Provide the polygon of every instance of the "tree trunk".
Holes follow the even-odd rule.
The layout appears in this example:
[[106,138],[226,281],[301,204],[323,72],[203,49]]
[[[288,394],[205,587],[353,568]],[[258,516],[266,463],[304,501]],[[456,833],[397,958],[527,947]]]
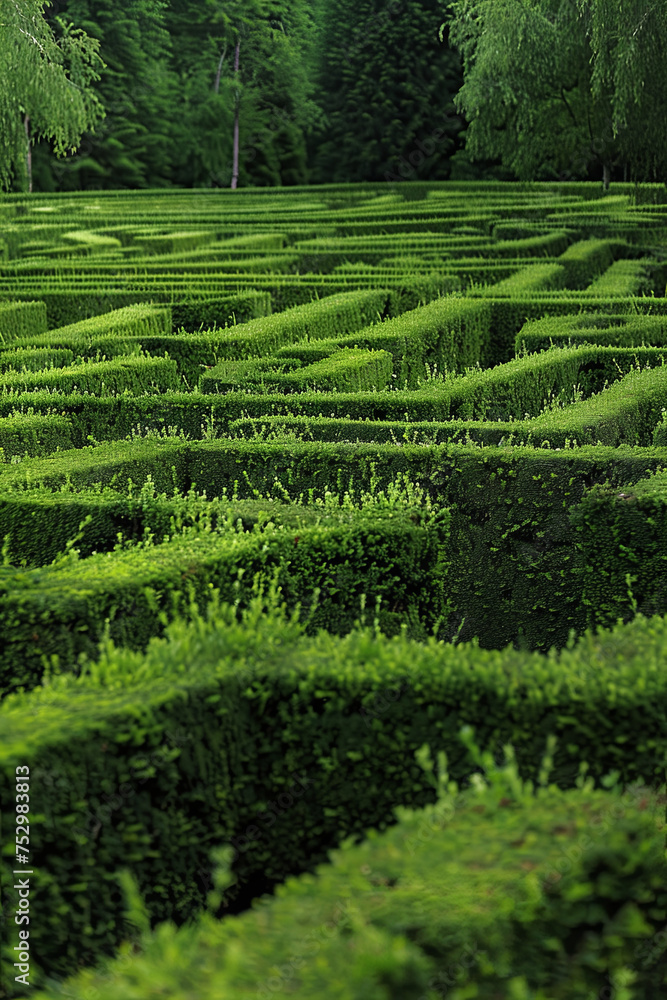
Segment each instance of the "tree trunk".
[[[219,94],[222,70],[227,50],[227,44],[225,43],[220,57],[214,82],[214,94]],[[211,183],[214,188],[220,186],[218,175],[214,172],[211,178]]]
[[603,186],[605,191],[608,191],[610,183],[611,177],[611,169],[609,164],[605,162],[603,165]]
[[233,164],[231,184],[231,189],[237,189],[239,167],[238,163],[239,155],[239,109],[240,99],[238,84],[240,45],[240,37],[237,41],[235,51],[234,72],[236,84],[235,107],[234,125],[233,146]]
[[28,184],[28,193],[32,193],[33,189],[32,168],[32,154],[30,134],[30,119],[27,113],[24,117],[24,125],[26,137],[26,164]]
[[227,48],[226,43],[221,54],[215,79],[214,86],[214,92],[218,95],[220,86],[221,74],[223,65],[226,54]]

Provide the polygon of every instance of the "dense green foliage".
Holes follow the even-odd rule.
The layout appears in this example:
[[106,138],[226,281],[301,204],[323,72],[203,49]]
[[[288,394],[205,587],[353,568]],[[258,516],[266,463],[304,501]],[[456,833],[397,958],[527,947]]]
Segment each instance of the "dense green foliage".
[[[69,997],[84,1000],[101,987],[107,1000],[139,1000],[156,986],[183,1000],[194,985],[201,1000],[271,1000],[278,990],[321,1000],[367,1000],[371,982],[376,1000],[465,997],[498,997],[510,981],[513,997],[558,1000],[608,995],[608,983],[632,983],[634,1000],[651,1000],[661,989],[667,934],[661,925],[667,902],[663,879],[667,873],[662,838],[655,830],[657,799],[640,786],[630,794],[592,792],[589,786],[566,792],[539,786],[536,798],[518,776],[515,763],[496,769],[489,754],[474,790],[461,791],[441,766],[447,758],[440,752],[437,776],[427,743],[414,753],[417,761],[439,790],[438,802],[424,809],[398,808],[399,824],[380,834],[373,830],[361,846],[351,838],[315,874],[292,878],[256,908],[238,919],[215,920],[210,913],[186,929],[167,923],[155,934],[146,933],[149,918],[132,875],[125,868],[118,877],[128,902],[128,931],[141,956],[128,963],[128,944],[106,972],[88,971],[68,982]],[[234,881],[229,848],[219,849],[208,898],[212,909]],[[298,800],[308,789],[295,781],[282,800]],[[478,843],[486,840],[485,864],[479,865]],[[38,995],[41,1000],[58,996],[50,990]],[[460,735],[476,751],[467,729]]]
[[[97,89],[108,114],[103,127],[86,136],[77,156],[65,166],[54,163],[44,145],[38,155],[42,187],[53,190],[91,187],[152,187],[174,184],[189,186],[229,186],[232,166],[233,121],[237,101],[240,121],[240,184],[293,184],[307,181],[305,130],[318,119],[319,111],[311,96],[316,83],[308,71],[308,47],[314,28],[306,0],[282,5],[260,0],[232,4],[211,0],[205,3],[180,0],[167,4],[159,0],[130,0],[119,17],[118,5],[110,0],[92,4],[89,0],[62,0],[56,6],[60,16],[82,25],[99,43],[108,64]],[[234,73],[234,55],[239,43],[239,75]]]
[[[413,0],[408,4],[391,0],[377,9],[367,0],[360,3],[255,0],[222,4],[221,0],[129,0],[121,9],[111,0],[60,0],[52,3],[20,0],[45,12],[44,32],[54,31],[63,50],[71,53],[82,28],[106,62],[98,77],[78,58],[77,66],[83,82],[93,82],[88,99],[107,116],[84,136],[75,155],[62,162],[54,157],[49,139],[58,136],[46,129],[34,152],[35,188],[48,191],[98,188],[184,186],[229,187],[233,172],[235,121],[238,116],[238,185],[300,185],[311,181],[432,179],[451,176],[451,155],[460,150],[463,122],[451,103],[462,81],[458,54],[437,39],[442,7],[437,0]],[[25,161],[23,125],[15,113],[13,127]],[[458,169],[462,177],[475,170],[464,157]],[[39,82],[46,115],[55,111]],[[81,119],[76,144],[83,130],[92,123]],[[22,184],[20,168],[15,175],[15,187]]]
[[[259,185],[299,184],[308,181],[304,132],[319,114],[312,97],[315,82],[308,74],[308,55],[313,29],[310,5],[304,0],[277,3],[258,0],[229,3],[213,0],[195,4],[186,0],[170,3],[165,22],[173,43],[169,65],[175,87],[175,105],[180,113],[172,122],[174,143],[182,152],[174,162],[172,179],[177,184],[229,186],[232,160],[232,124],[237,100],[240,122],[239,183]],[[239,78],[234,73],[235,44],[239,43]]]
[[86,0],[61,0],[51,8],[55,14],[48,18],[57,30],[59,21],[70,21],[85,28],[91,37],[97,39],[107,65],[97,86],[97,93],[107,113],[103,124],[86,135],[75,157],[65,163],[55,163],[47,154],[47,147],[41,147],[36,158],[36,169],[41,170],[41,183],[46,190],[94,187],[125,187],[162,186],[169,181],[170,162],[168,121],[171,103],[165,61],[170,40],[162,22],[166,5],[162,0],[131,0],[120,7],[115,3]]
[[0,13],[0,152],[0,190],[14,180],[19,188],[32,186],[30,155],[32,138],[40,136],[52,141],[56,153],[60,155],[72,151],[78,146],[82,133],[104,115],[103,106],[89,85],[98,79],[103,64],[96,40],[87,37],[81,26],[73,27],[62,24],[58,42],[43,15],[48,0],[6,0]]
[[456,147],[462,121],[454,114],[453,98],[461,83],[459,59],[452,50],[439,44],[437,33],[441,8],[440,0],[392,0],[379,6],[372,0],[348,0],[322,4],[319,78],[323,111],[326,115],[326,129],[316,135],[315,178],[320,181],[442,179],[450,176],[450,158]]
[[[7,696],[0,710],[4,733],[0,774],[10,776],[21,759],[40,783],[47,822],[38,822],[32,839],[42,873],[36,897],[47,917],[30,929],[35,969],[69,975],[82,960],[89,964],[128,935],[127,904],[119,890],[120,869],[128,869],[137,885],[144,929],[165,918],[181,923],[208,902],[219,917],[240,897],[315,866],[346,836],[359,841],[370,827],[384,831],[396,821],[396,807],[432,808],[417,816],[401,811],[402,823],[311,877],[301,879],[296,910],[265,900],[256,913],[181,931],[190,945],[187,958],[173,942],[174,928],[163,925],[125,965],[113,964],[108,996],[141,997],[155,975],[177,996],[184,961],[201,996],[254,996],[279,956],[288,961],[302,936],[298,920],[334,890],[342,860],[352,881],[354,935],[363,933],[362,913],[408,937],[403,946],[421,973],[407,992],[389,992],[382,964],[366,968],[366,993],[352,990],[357,972],[339,965],[340,997],[363,999],[371,985],[382,1000],[420,996],[439,966],[452,964],[464,943],[482,951],[480,998],[491,1000],[504,981],[525,977],[532,988],[515,996],[582,1000],[632,963],[640,943],[655,951],[657,961],[644,964],[635,1000],[659,996],[664,983],[665,857],[657,790],[665,770],[665,619],[650,619],[585,637],[558,657],[389,638],[357,626],[347,637],[305,636],[303,625],[276,613],[275,601],[255,600],[241,622],[230,605],[189,626],[177,622],[143,654],[106,645],[102,659],[83,676],[56,675],[44,689]],[[488,772],[510,742],[517,766],[486,790],[480,787],[480,763]],[[450,779],[470,789],[461,797],[424,752],[426,744],[445,755]],[[225,855],[226,879],[216,878],[217,900],[211,899],[213,853]],[[270,905],[277,905],[284,947],[275,951]],[[199,951],[201,929],[219,938],[207,961]],[[239,930],[237,961],[219,950]],[[172,943],[156,969],[150,968],[166,937]],[[83,973],[82,983],[104,982],[101,970]],[[0,786],[1,805],[9,804],[9,781]],[[305,999],[328,995],[320,991],[296,990]],[[472,725],[484,757],[465,733]],[[604,791],[617,781],[626,793]],[[90,996],[75,986],[71,996]]]
[[[111,0],[7,0],[3,32],[19,44],[4,44],[1,66],[3,131],[10,137],[0,182],[19,189],[26,184],[27,134],[36,142],[34,172],[37,189],[258,186],[359,181],[470,179],[478,177],[643,179],[663,177],[667,161],[664,136],[667,18],[661,4],[636,0],[620,5],[612,0],[469,0],[303,0],[232,0],[129,0],[120,8]],[[62,162],[53,153],[78,147],[77,153]],[[47,59],[37,59],[38,45],[46,45]],[[76,96],[69,108],[64,88]]]
[[[0,957],[11,997],[30,985],[53,995],[138,998],[157,989],[178,996],[271,998],[283,990],[307,1000],[440,1000],[445,986],[453,1000],[586,1000],[622,986],[625,1000],[651,1000],[666,993],[663,786],[667,756],[666,586],[667,476],[667,195],[661,185],[533,184],[446,182],[295,188],[9,195],[0,202],[0,808],[17,822],[1,852],[2,905],[32,911],[27,937],[11,919]],[[324,920],[335,894],[355,891],[350,921],[294,969],[304,922]],[[480,777],[509,742],[518,763],[483,790]],[[426,747],[443,752],[456,791],[435,780]],[[312,878],[307,875],[350,835],[357,842]],[[300,872],[306,877],[261,906],[257,897]],[[17,897],[16,866],[30,862],[28,896]],[[475,976],[448,974],[472,950]],[[445,801],[456,808],[445,830],[433,829]],[[234,52],[251,44],[239,19]]]
[[640,0],[621,4],[613,0],[462,0],[451,5],[450,36],[463,55],[465,79],[455,104],[472,121],[466,138],[470,155],[497,156],[521,178],[547,178],[555,175],[582,176],[591,164],[600,169],[607,185],[615,169],[630,170],[635,179],[662,178],[667,164],[667,145],[662,124],[667,106],[664,85],[667,62],[667,13],[663,4]]

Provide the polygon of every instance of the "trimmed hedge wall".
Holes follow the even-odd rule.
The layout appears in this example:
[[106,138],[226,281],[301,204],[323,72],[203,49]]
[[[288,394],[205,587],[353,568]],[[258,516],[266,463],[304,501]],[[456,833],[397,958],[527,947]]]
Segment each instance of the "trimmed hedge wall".
[[636,483],[612,487],[601,484],[592,489],[578,509],[573,520],[589,568],[584,579],[583,601],[603,624],[615,623],[619,619],[628,620],[637,611],[647,616],[667,606],[667,585],[664,570],[667,555],[667,474],[659,472]]
[[171,253],[200,247],[211,243],[215,237],[215,233],[209,229],[202,231],[188,231],[167,233],[163,235],[147,234],[138,234],[134,236],[133,243],[141,246],[142,252],[153,253]]
[[[470,416],[444,420],[398,420],[356,419],[336,417],[294,416],[269,413],[230,421],[227,427],[228,433],[249,438],[289,433],[305,440],[333,441],[402,442],[429,444],[450,442],[561,448],[600,444],[610,447],[622,444],[666,447],[667,437],[664,415],[667,396],[667,371],[661,362],[660,367],[641,371],[633,370],[597,395],[567,405],[567,384],[555,384],[562,398],[554,400],[554,409],[539,413],[544,397],[554,394],[554,386],[547,388],[539,383],[531,387],[539,393],[529,405],[526,396],[520,396],[515,406],[508,406],[506,385],[491,379],[487,381],[487,398],[493,398],[492,390],[497,386],[499,398],[491,412],[510,419],[488,419],[488,411],[493,404],[484,403],[485,409],[478,411],[468,409]],[[432,412],[465,412],[465,408],[442,401]],[[512,418],[525,408],[532,407],[535,416],[524,420]],[[590,384],[585,377],[595,365],[583,366],[583,383],[590,392]],[[548,377],[549,369],[536,368],[536,376]],[[485,419],[475,419],[475,412],[487,413]],[[656,355],[648,361],[663,361],[662,356]],[[599,365],[594,373],[597,378],[603,366]],[[508,379],[510,394],[514,384]]]
[[559,290],[566,287],[568,275],[564,266],[555,263],[534,264],[524,267],[511,276],[489,287],[480,290],[479,294],[492,297],[503,296],[518,298],[533,296],[537,293],[548,290]]
[[609,314],[612,307],[614,314],[634,315],[638,319],[650,311],[656,317],[667,313],[667,299],[652,298],[644,300],[631,298],[610,300],[587,295],[580,291],[568,293],[539,293],[519,299],[488,297],[491,305],[491,340],[489,352],[482,360],[482,365],[488,367],[508,360],[515,355],[516,335],[528,321],[541,319],[547,316],[570,315],[574,312]]
[[271,311],[271,297],[269,291],[252,291],[248,290],[234,295],[223,295],[216,297],[171,302],[172,320],[172,328],[174,332],[184,329],[189,332],[201,329],[212,329],[216,327],[226,327],[247,322],[253,319],[269,315]]
[[[600,394],[565,407],[560,413],[545,414],[532,421],[531,432],[537,442],[541,436],[550,441],[553,437],[553,427],[559,428],[561,435],[566,434],[571,442],[599,444],[607,446],[626,444],[646,447],[659,442],[655,435],[655,430],[661,418],[667,396],[667,370],[663,362],[660,367],[639,371],[632,371]],[[637,353],[641,355],[645,352],[640,349]]]
[[585,292],[590,295],[598,297],[611,297],[650,296],[655,293],[660,294],[664,291],[667,269],[665,265],[647,259],[633,260],[620,259],[615,261],[606,271],[589,284]]
[[[562,448],[565,438],[586,442],[626,440],[635,443],[634,433],[613,415],[625,411],[619,382],[640,365],[661,367],[666,347],[598,347],[588,343],[588,334],[583,330],[579,345],[550,351],[538,359],[522,357],[492,369],[469,372],[464,378],[428,381],[418,390],[383,392],[302,391],[297,396],[273,391],[270,369],[295,369],[301,364],[332,356],[335,341],[306,342],[289,350],[295,357],[282,353],[277,360],[249,359],[242,362],[226,361],[215,368],[215,378],[203,375],[202,388],[218,390],[214,393],[165,392],[154,397],[101,397],[71,393],[14,390],[12,395],[0,398],[0,415],[9,415],[18,409],[63,412],[72,422],[73,442],[80,446],[89,441],[122,438],[136,431],[182,431],[194,439],[224,433],[238,419],[284,416],[396,422],[410,424],[428,420],[437,421],[481,419],[494,422],[515,420],[514,440],[549,441]],[[171,338],[184,348],[177,363],[195,368],[213,350],[214,338],[192,336],[190,345],[187,338]],[[348,338],[353,342],[398,347],[381,333],[390,323],[378,324],[378,333]],[[657,419],[649,414],[633,424],[640,440],[648,444]],[[546,322],[527,335],[537,347],[559,328]],[[573,406],[573,385],[585,396],[604,391],[597,401],[589,400],[586,407]],[[652,377],[637,378],[631,397],[640,400]],[[470,427],[475,440],[487,440],[484,424]],[[660,339],[657,333],[651,338],[628,332],[626,340]],[[607,421],[607,436],[596,434],[598,426]],[[543,414],[546,406],[566,406]],[[655,329],[663,323],[656,317]],[[532,413],[534,423],[524,418]]]
[[46,308],[44,302],[0,302],[0,342],[4,345],[11,341],[24,337],[37,335],[42,333],[47,329]]
[[130,479],[141,486],[150,474],[158,492],[171,493],[175,485],[184,494],[192,487],[210,497],[254,498],[258,493],[305,502],[331,491],[341,494],[347,490],[357,498],[370,489],[383,491],[406,475],[436,503],[453,509],[450,564],[446,578],[447,598],[452,611],[439,633],[445,640],[458,634],[464,642],[476,635],[484,648],[514,642],[541,649],[564,646],[572,629],[578,634],[595,621],[595,611],[582,603],[582,577],[586,565],[569,517],[593,484],[607,482],[619,486],[638,481],[667,464],[663,449],[585,447],[560,450],[518,447],[480,447],[456,444],[436,445],[302,441],[276,436],[275,440],[151,441],[122,442],[62,454],[50,459],[25,459],[21,466],[0,468],[0,490],[5,491],[44,484],[53,490],[69,480],[75,490],[99,484],[125,490]]
[[667,315],[643,315],[631,316],[622,313],[606,314],[595,313],[565,316],[546,317],[540,320],[526,323],[516,336],[515,347],[517,353],[546,350],[551,346],[574,346],[585,343],[606,346],[628,347],[633,346],[664,346],[667,342]]
[[[253,292],[263,292],[270,295],[273,313],[307,303],[324,296],[377,287],[390,287],[389,315],[396,315],[443,294],[458,290],[460,282],[456,275],[437,271],[424,274],[385,274],[380,282],[369,275],[356,274],[325,280],[326,275],[315,281],[308,275],[254,276],[251,283],[242,274],[191,276],[166,275],[147,278],[128,279],[122,270],[105,278],[92,276],[83,279],[75,272],[66,286],[60,272],[52,279],[42,276],[46,266],[41,264],[39,276],[21,275],[19,279],[0,279],[0,298],[16,298],[15,286],[46,302],[49,327],[61,326],[132,303],[149,302],[172,304],[181,302],[203,304],[213,296],[224,298],[242,297]],[[192,328],[197,329],[202,323],[198,319]]]
[[[654,787],[664,782],[667,741],[665,672],[660,669],[667,632],[665,619],[652,619],[586,637],[558,656],[481,650],[475,645],[446,646],[430,641],[424,645],[357,631],[341,639],[322,633],[312,639],[259,608],[240,625],[232,613],[214,615],[208,624],[172,627],[170,641],[154,642],[145,656],[125,650],[108,651],[88,677],[54,677],[49,688],[11,697],[0,708],[4,739],[0,751],[0,792],[4,810],[14,792],[16,765],[27,766],[40,789],[40,810],[31,827],[31,858],[39,875],[32,887],[31,906],[44,916],[30,928],[34,962],[42,971],[62,976],[109,953],[124,935],[124,908],[117,869],[128,866],[138,883],[152,921],[188,919],[202,906],[211,883],[211,848],[230,842],[236,883],[224,894],[228,903],[251,898],[291,873],[313,869],[343,838],[393,823],[395,805],[422,807],[435,799],[434,787],[413,756],[424,743],[446,752],[450,777],[461,783],[477,770],[477,760],[458,738],[461,725],[473,725],[480,747],[493,750],[508,742],[514,746],[521,777],[536,781],[549,733],[557,736],[551,781],[563,788],[573,788],[584,760],[595,782],[614,769],[622,786],[638,780]],[[619,850],[630,866],[613,890],[597,844],[572,869],[595,880],[588,892],[603,888],[625,900],[637,855],[629,850],[622,817],[616,816],[603,850]],[[664,883],[657,867],[653,887],[661,894],[652,918],[664,921]],[[554,841],[545,860],[558,868]],[[14,878],[4,865],[3,880],[8,887]],[[653,863],[658,839],[645,856]],[[25,722],[39,715],[39,727]]]
[[[68,981],[68,996],[80,1000],[103,994],[106,1000],[135,1000],[159,990],[181,1000],[193,992],[203,1000],[269,1000],[282,993],[321,998],[428,1000],[433,997],[498,997],[509,994],[539,1000],[603,997],[632,974],[634,1000],[650,1000],[664,992],[667,900],[664,835],[656,831],[655,798],[639,787],[632,795],[578,789],[564,792],[554,788],[522,786],[514,768],[491,773],[475,791],[460,792],[453,782],[435,804],[422,810],[398,808],[399,823],[383,833],[372,830],[360,846],[349,840],[312,874],[292,878],[242,916],[221,921],[207,914],[193,926],[177,930],[172,922],[134,940],[140,955],[127,951],[104,971],[84,973]],[[224,861],[215,878],[234,879]],[[55,1000],[59,992],[39,992],[36,1000]]]
[[276,388],[290,392],[297,392],[312,388],[321,391],[339,391],[346,392],[376,390],[384,389],[391,380],[393,369],[393,357],[388,351],[344,348],[337,351],[332,355],[296,371],[267,376],[268,385],[275,383]]
[[70,421],[65,416],[33,414],[19,415],[0,418],[0,461],[8,462],[14,457],[31,456],[43,456],[62,450],[69,450],[73,446]]
[[19,371],[25,370],[36,372],[52,367],[65,367],[74,361],[74,354],[72,350],[61,348],[39,348],[28,347],[3,350],[0,350],[0,373],[12,370]]
[[487,350],[490,337],[491,311],[485,302],[452,296],[438,299],[395,318],[347,337],[302,343],[281,348],[277,353],[277,358],[295,358],[307,365],[331,355],[336,348],[359,348],[388,351],[393,357],[393,368],[399,385],[414,388],[427,377],[428,369],[462,371],[477,364]]
[[64,553],[68,545],[76,544],[76,549],[82,560],[97,552],[112,551],[120,543],[144,541],[148,536],[156,544],[181,533],[185,528],[205,525],[212,530],[226,530],[231,526],[240,531],[249,531],[268,523],[293,529],[341,522],[341,516],[318,505],[309,506],[266,500],[218,500],[195,494],[157,494],[152,484],[148,481],[141,490],[118,491],[108,487],[54,492],[43,488],[8,491],[0,494],[0,537],[4,537],[13,565],[45,566]]
[[356,349],[340,349],[318,361],[301,369],[299,359],[286,358],[282,366],[288,371],[280,371],[278,366],[270,361],[258,360],[235,362],[222,362],[201,379],[201,390],[208,393],[222,393],[226,388],[253,387],[263,387],[265,391],[282,392],[296,392],[312,389],[325,392],[338,390],[350,392],[384,388],[391,379],[393,367],[392,355],[385,351]]
[[[98,281],[92,284],[86,279],[76,281],[71,288],[64,290],[61,282],[54,286],[41,279],[39,297],[45,305],[48,322],[38,329],[30,329],[21,334],[27,336],[77,323],[87,319],[134,305],[152,304],[168,305],[172,308],[174,329],[198,330],[202,325],[206,327],[228,325],[235,318],[238,323],[271,313],[270,294],[267,290],[258,291],[247,289],[234,294],[235,290],[219,290],[212,296],[209,288],[199,290],[187,288],[177,289],[142,285],[132,288],[131,283],[118,278],[108,287]],[[24,278],[21,284],[28,284]]]
[[176,362],[169,358],[156,358],[140,355],[120,355],[109,361],[79,363],[63,368],[53,368],[35,372],[5,372],[0,375],[0,392],[17,393],[42,389],[52,389],[57,391],[78,390],[85,393],[118,392],[140,393],[160,391],[176,388],[180,383]]
[[249,602],[255,574],[277,572],[289,607],[310,606],[317,588],[321,599],[312,617],[312,628],[324,627],[340,635],[350,630],[360,613],[362,593],[372,607],[380,599],[379,623],[391,635],[406,626],[410,635],[422,639],[446,616],[444,551],[448,515],[445,510],[432,525],[415,512],[410,515],[361,513],[339,517],[339,523],[308,525],[309,518],[297,529],[267,526],[264,530],[238,534],[233,527],[188,531],[158,545],[90,556],[84,561],[64,559],[63,564],[40,570],[5,570],[0,579],[0,633],[5,637],[0,656],[0,687],[5,693],[23,685],[30,688],[41,682],[44,663],[55,657],[61,669],[76,670],[83,654],[95,659],[106,625],[114,642],[141,650],[152,636],[161,634],[165,617],[187,612],[189,599],[203,607],[215,586],[227,600]]
[[569,288],[581,289],[585,287],[595,278],[612,265],[615,255],[622,252],[626,248],[626,244],[622,241],[618,241],[599,239],[590,239],[578,242],[569,247],[558,258],[559,264],[565,268],[567,276],[567,284]]
[[[350,332],[382,319],[387,306],[388,295],[387,291],[376,290],[372,291],[355,291],[336,295],[248,323],[217,338],[215,346],[216,356],[221,359],[238,360],[270,356],[282,345],[303,339],[319,339]],[[204,374],[201,381],[202,391],[207,391],[210,376]],[[212,372],[213,384],[216,378]]]

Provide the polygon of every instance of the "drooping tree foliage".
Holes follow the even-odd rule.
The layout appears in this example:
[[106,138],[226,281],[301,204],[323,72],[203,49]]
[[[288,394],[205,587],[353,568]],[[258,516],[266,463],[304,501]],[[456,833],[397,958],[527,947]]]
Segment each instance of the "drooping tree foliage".
[[161,186],[170,183],[171,165],[170,121],[173,113],[173,101],[168,70],[169,36],[164,26],[165,0],[125,0],[121,5],[113,0],[60,0],[46,11],[47,17],[58,33],[58,19],[63,16],[71,20],[98,41],[106,66],[94,90],[106,113],[105,119],[85,135],[77,155],[69,161],[55,163],[47,146],[38,149],[37,160],[43,187],[67,189],[93,187],[105,188]]
[[432,180],[449,177],[449,158],[456,148],[462,122],[455,112],[453,99],[462,81],[459,57],[438,39],[438,28],[442,19],[442,0],[389,0],[378,5],[374,0],[320,0],[320,82],[327,127],[315,136],[317,179],[339,181],[414,179]]
[[667,137],[665,126],[667,111],[667,92],[665,84],[667,71],[667,4],[658,0],[578,0],[578,10],[585,27],[592,57],[591,89],[595,99],[610,99],[613,136],[617,139],[621,158],[630,168],[635,178],[665,178],[667,167]]
[[456,107],[468,118],[467,149],[472,156],[501,158],[504,164],[525,179],[555,176],[585,176],[590,167],[598,167],[607,185],[615,171],[641,179],[660,177],[667,164],[667,142],[663,123],[667,103],[664,82],[667,65],[667,5],[654,0],[510,0],[454,0],[446,24],[451,42],[462,51],[465,81],[456,98]]
[[60,19],[58,40],[43,15],[48,0],[3,0],[0,15],[0,188],[8,188],[12,183],[19,188],[32,187],[32,142],[36,136],[51,140],[56,155],[62,155],[77,148],[83,132],[101,120],[105,111],[91,88],[104,65],[100,57],[98,41],[88,37],[80,26],[74,27]]

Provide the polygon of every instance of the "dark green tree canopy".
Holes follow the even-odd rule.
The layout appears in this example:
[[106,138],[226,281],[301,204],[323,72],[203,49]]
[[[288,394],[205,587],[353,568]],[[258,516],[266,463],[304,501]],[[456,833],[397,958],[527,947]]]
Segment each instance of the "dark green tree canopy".
[[455,147],[455,138],[461,127],[452,102],[461,81],[459,57],[438,40],[438,28],[443,16],[441,0],[389,0],[378,5],[374,0],[321,0],[320,79],[323,109],[327,118],[326,129],[318,134],[317,180],[343,181],[398,179],[436,179],[449,176],[449,157]]
[[[466,121],[452,102],[463,81],[460,55],[438,38],[444,0],[123,0],[0,0],[3,45],[0,51],[0,93],[5,151],[2,183],[24,188],[31,166],[37,190],[181,186],[278,185],[352,180],[425,180],[482,176],[498,167],[473,165],[464,147]],[[596,70],[601,81],[614,70],[600,62]],[[63,158],[56,155],[76,148],[76,154]],[[569,108],[579,114],[573,95]]]
[[[234,124],[238,106],[240,184],[307,183],[305,134],[318,117],[311,55],[314,20],[309,0],[293,0],[289,3],[251,0],[127,0],[121,6],[114,0],[61,0],[45,13],[56,34],[60,33],[56,8],[97,39],[107,65],[94,91],[106,111],[106,120],[85,136],[77,157],[63,164],[55,161],[46,142],[36,152],[41,188],[192,186],[230,185]],[[239,74],[234,73],[236,42],[240,42]]]

